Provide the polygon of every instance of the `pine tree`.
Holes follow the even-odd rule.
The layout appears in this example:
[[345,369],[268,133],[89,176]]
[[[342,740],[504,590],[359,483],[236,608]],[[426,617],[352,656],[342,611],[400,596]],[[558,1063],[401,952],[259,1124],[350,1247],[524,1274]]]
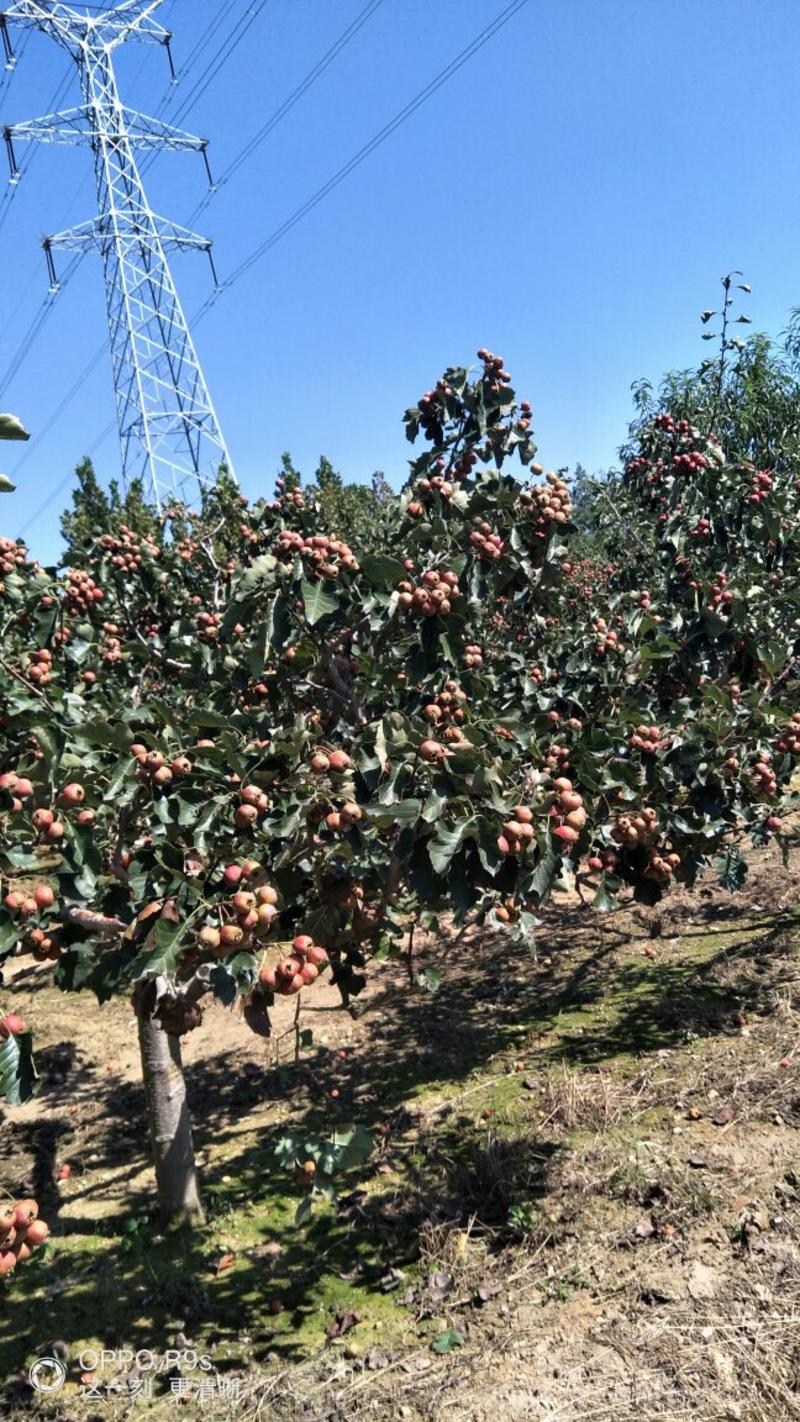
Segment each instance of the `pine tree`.
[[68,554],[75,554],[81,551],[98,536],[109,530],[113,506],[97,479],[91,459],[86,455],[76,467],[77,485],[72,492],[72,508],[65,511],[61,518],[61,531],[67,546]]

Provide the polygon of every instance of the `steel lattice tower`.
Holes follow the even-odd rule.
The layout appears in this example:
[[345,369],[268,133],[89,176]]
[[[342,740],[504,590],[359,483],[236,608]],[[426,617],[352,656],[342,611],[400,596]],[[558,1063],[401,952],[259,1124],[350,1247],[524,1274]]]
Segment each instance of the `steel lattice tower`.
[[122,105],[113,67],[113,51],[127,40],[161,43],[169,50],[170,33],[152,18],[163,0],[126,0],[110,10],[89,14],[57,0],[17,0],[0,15],[0,25],[8,53],[7,24],[38,28],[59,42],[77,63],[84,102],[82,106],[4,128],[13,182],[19,175],[13,148],[16,140],[89,145],[93,151],[98,201],[98,217],[43,240],[52,284],[57,287],[52,251],[56,247],[79,250],[91,245],[99,249],[103,262],[113,371],[124,480],[141,476],[160,507],[163,497],[180,490],[188,478],[205,481],[223,461],[232,466],[168,263],[167,250],[196,249],[211,253],[211,242],[152,212],[135,159],[135,150],[195,150],[206,156],[206,141]]

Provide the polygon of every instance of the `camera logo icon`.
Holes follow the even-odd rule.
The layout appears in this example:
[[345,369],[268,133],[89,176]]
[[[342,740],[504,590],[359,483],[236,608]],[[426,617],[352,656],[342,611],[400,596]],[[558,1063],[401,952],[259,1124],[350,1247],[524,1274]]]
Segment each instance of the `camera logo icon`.
[[47,1394],[57,1392],[63,1385],[67,1376],[67,1368],[61,1360],[51,1355],[37,1359],[29,1369],[29,1380],[32,1386],[38,1393]]

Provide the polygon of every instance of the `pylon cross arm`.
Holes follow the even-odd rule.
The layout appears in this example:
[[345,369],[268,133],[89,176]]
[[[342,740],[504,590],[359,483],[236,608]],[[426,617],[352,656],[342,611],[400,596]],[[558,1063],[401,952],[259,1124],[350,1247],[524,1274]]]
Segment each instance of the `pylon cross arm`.
[[[5,127],[4,132],[6,136],[15,140],[68,144],[93,143],[95,135],[92,110],[87,105],[54,113]],[[124,126],[126,137],[133,147],[144,150],[161,149],[204,152],[208,141],[188,133],[160,120],[123,106],[118,110],[119,126]]]

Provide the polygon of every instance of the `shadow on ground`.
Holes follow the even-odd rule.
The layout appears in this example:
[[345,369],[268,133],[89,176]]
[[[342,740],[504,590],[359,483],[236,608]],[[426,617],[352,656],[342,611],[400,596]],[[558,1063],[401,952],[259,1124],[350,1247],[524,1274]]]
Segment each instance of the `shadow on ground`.
[[[210,1162],[203,1174],[210,1221],[204,1229],[161,1236],[144,1195],[120,1195],[119,1210],[99,1217],[81,1203],[97,1195],[109,1173],[117,1183],[140,1174],[145,1158],[142,1092],[111,1073],[104,1077],[102,1109],[86,1188],[72,1181],[67,1212],[54,1179],[54,1161],[64,1155],[75,1120],[96,1100],[97,1086],[68,1041],[43,1055],[46,1097],[56,1116],[0,1132],[3,1173],[12,1192],[34,1191],[55,1234],[69,1240],[23,1267],[2,1303],[6,1314],[0,1335],[0,1376],[8,1377],[56,1339],[96,1339],[109,1348],[168,1347],[180,1332],[213,1353],[219,1367],[276,1355],[288,1360],[304,1354],[338,1313],[364,1305],[365,1293],[389,1332],[401,1313],[389,1288],[416,1260],[420,1229],[426,1221],[476,1224],[501,1245],[511,1203],[533,1203],[545,1193],[560,1147],[528,1127],[501,1132],[484,1125],[468,1090],[494,1056],[523,1051],[531,1070],[545,1070],[555,1062],[584,1067],[635,1059],[687,1040],[732,1030],[735,1013],[757,1009],[765,969],[783,971],[787,942],[798,920],[787,915],[765,915],[747,932],[730,920],[681,935],[680,958],[646,958],[635,933],[608,920],[576,935],[574,911],[550,909],[547,920],[548,957],[477,934],[446,950],[441,991],[410,996],[396,977],[372,998],[359,1045],[346,1053],[314,1046],[298,1066],[237,1071],[223,1054],[193,1065],[189,1086],[198,1147]],[[295,1135],[358,1121],[375,1134],[375,1157],[343,1184],[339,1212],[321,1211],[302,1229],[292,1223],[302,1189],[274,1160],[274,1146],[286,1127],[267,1121],[255,1139],[247,1128],[248,1113],[267,1104],[283,1108]],[[435,1131],[428,1112],[432,1095],[438,1101]]]

